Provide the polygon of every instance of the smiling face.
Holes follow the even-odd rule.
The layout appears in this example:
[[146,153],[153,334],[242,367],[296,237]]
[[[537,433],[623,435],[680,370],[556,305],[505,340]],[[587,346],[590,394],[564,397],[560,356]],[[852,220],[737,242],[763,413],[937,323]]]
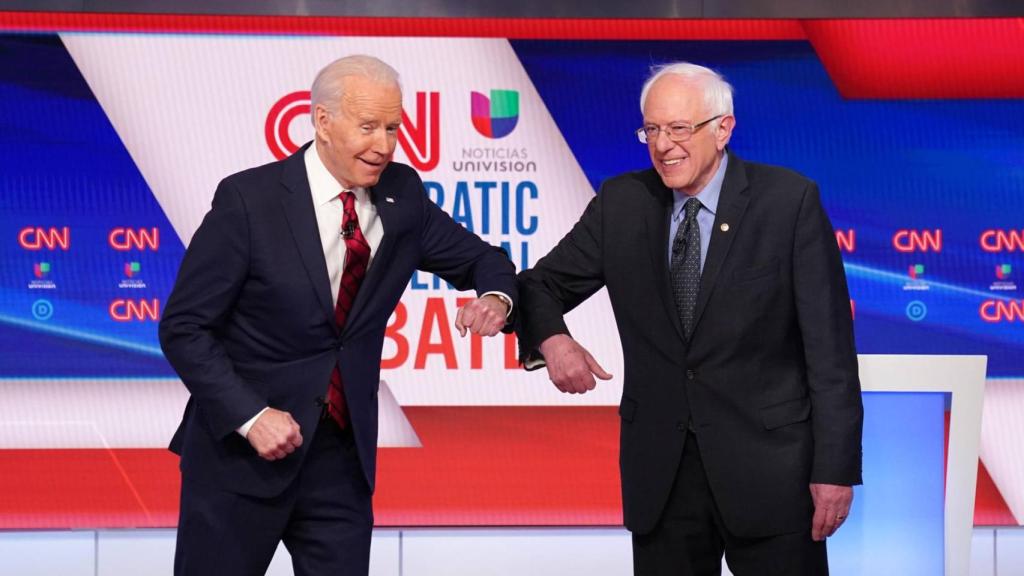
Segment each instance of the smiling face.
[[375,185],[387,164],[391,161],[397,142],[397,131],[402,119],[402,98],[400,90],[396,83],[383,82],[360,76],[349,76],[344,78],[342,95],[333,113],[324,104],[317,104],[314,114],[318,154],[330,173],[347,189],[358,187],[366,188]]
[[[672,142],[663,130],[647,142],[652,163],[666,186],[692,196],[698,194],[712,178],[719,166],[726,145],[729,141],[735,122],[733,115],[725,115],[720,119],[701,127],[686,142]],[[716,115],[718,111],[709,110],[706,105],[702,88],[699,84],[676,75],[666,74],[651,86],[644,104],[644,124],[664,128],[671,124],[680,122],[692,125],[696,125]]]

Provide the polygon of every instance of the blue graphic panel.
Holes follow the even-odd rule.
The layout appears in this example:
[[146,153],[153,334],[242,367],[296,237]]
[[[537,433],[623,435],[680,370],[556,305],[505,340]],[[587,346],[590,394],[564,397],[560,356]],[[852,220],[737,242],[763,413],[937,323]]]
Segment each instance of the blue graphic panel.
[[[985,231],[1024,234],[1024,213],[1020,199],[1024,184],[1024,102],[1012,100],[851,101],[842,99],[810,45],[802,41],[680,41],[676,42],[588,41],[513,41],[514,48],[595,190],[602,180],[619,173],[651,166],[646,148],[633,135],[642,122],[639,93],[651,65],[684,59],[720,70],[735,88],[736,127],[730,149],[744,159],[787,166],[817,181],[835,228],[853,241],[843,254],[855,309],[857,345],[860,353],[988,354],[990,376],[1024,376],[1024,305],[1020,288],[1024,247],[987,236],[988,251],[981,246]],[[922,271],[915,279],[909,275],[911,266]]]
[[0,348],[0,371],[5,377],[170,376],[174,374],[160,353],[156,329],[160,308],[169,293],[184,249],[152,194],[60,40],[50,35],[0,35],[0,155],[4,167],[0,174],[0,263]]
[[864,485],[856,487],[851,513],[839,531],[828,542],[830,573],[834,576],[873,576],[883,574],[898,574],[902,576],[932,576],[944,573],[944,412],[948,395],[940,393],[864,393],[863,398],[865,411],[863,472]]
[[[855,248],[844,253],[856,314],[858,350],[863,353],[972,353],[988,355],[990,376],[1024,376],[1024,324],[1012,314],[1021,307],[1017,278],[1024,266],[1020,249],[983,250],[978,240],[986,230],[1021,231],[1024,219],[1018,198],[1024,184],[1024,104],[1019,101],[847,101],[841,98],[807,42],[750,42],[514,41],[513,45],[593,186],[619,172],[649,166],[646,150],[632,134],[640,123],[639,88],[651,64],[686,58],[721,70],[736,88],[737,127],[731,149],[744,158],[792,167],[818,181],[836,229],[855,236]],[[0,343],[13,352],[0,357],[0,371],[13,376],[171,375],[159,353],[154,318],[170,290],[183,247],[79,72],[56,35],[0,35],[0,152],[5,170],[0,171],[0,227],[6,240],[0,243]],[[941,251],[897,251],[892,240],[901,231],[941,232]]]

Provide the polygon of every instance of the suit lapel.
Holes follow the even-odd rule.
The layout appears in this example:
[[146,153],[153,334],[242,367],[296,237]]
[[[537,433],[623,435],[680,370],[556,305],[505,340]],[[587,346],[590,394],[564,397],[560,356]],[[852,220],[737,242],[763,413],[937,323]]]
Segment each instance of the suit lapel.
[[304,155],[309,143],[285,161],[282,177],[282,184],[289,190],[282,199],[282,205],[292,236],[317,298],[325,313],[331,320],[330,324],[337,329],[334,320],[334,308],[330,281],[324,257],[323,247],[318,232],[318,226],[304,162]]
[[665,187],[655,171],[645,172],[647,179],[646,184],[651,200],[644,216],[647,236],[646,240],[656,280],[656,290],[668,315],[680,338],[685,340],[681,321],[671,292],[671,281],[668,268],[669,219],[673,205],[672,191]]
[[711,234],[710,244],[702,272],[694,318],[694,334],[697,332],[702,314],[708,302],[732,243],[738,231],[749,200],[748,187],[743,161],[730,152],[725,176],[723,181],[719,204]]

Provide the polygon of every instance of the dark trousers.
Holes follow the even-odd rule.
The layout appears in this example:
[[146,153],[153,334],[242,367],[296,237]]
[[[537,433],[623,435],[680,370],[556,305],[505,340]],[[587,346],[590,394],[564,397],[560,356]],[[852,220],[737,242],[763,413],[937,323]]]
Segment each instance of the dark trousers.
[[721,576],[723,552],[733,576],[828,576],[825,542],[813,542],[810,533],[811,518],[807,518],[807,531],[762,538],[739,538],[729,533],[716,506],[705,472],[695,435],[688,433],[681,462],[669,500],[659,522],[651,533],[633,536],[634,576]]
[[291,485],[279,496],[265,499],[235,494],[222,488],[183,479],[174,571],[175,576],[256,576],[265,574],[279,543],[283,541],[291,555],[296,576],[330,575],[335,576],[366,576],[369,568],[369,555],[373,520],[370,491],[361,469],[351,433],[341,431],[329,418],[320,421],[301,470]]

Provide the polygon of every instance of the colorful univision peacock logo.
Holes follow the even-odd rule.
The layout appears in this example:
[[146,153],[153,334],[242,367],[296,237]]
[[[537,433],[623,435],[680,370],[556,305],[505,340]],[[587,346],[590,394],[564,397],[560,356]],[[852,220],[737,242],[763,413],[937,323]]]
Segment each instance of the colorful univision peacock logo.
[[474,90],[471,94],[471,114],[474,127],[481,135],[493,139],[503,138],[512,132],[517,124],[519,116],[519,96],[518,91],[510,90],[490,90],[490,98]]
[[48,276],[51,270],[51,266],[49,262],[38,262],[33,264],[33,271],[36,278],[42,279]]

